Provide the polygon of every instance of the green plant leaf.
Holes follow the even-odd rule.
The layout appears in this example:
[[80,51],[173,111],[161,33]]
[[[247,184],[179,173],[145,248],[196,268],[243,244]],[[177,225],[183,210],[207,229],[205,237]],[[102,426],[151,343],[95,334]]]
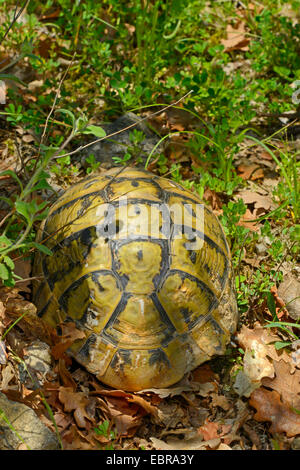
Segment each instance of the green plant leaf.
[[275,349],[278,350],[282,349],[283,348],[291,345],[291,342],[278,341],[277,340],[274,344]]
[[69,110],[61,108],[60,108],[56,110],[56,112],[60,112],[67,115],[71,118],[72,123],[73,127],[75,123],[75,119],[76,119],[74,114]]
[[50,256],[53,254],[51,250],[47,247],[44,245],[40,244],[36,242],[31,242],[30,245],[36,248],[40,251],[47,255],[51,255]]
[[84,134],[92,134],[99,138],[105,137],[106,136],[106,132],[105,131],[102,127],[93,125],[88,125],[85,130],[81,132]]
[[276,309],[276,305],[274,297],[271,292],[268,292],[267,295],[267,304],[268,308],[271,313],[273,317],[273,319],[279,319],[277,318]]
[[6,79],[14,81],[19,83],[26,87],[28,87],[28,84],[27,84],[14,75],[12,74],[0,74],[0,80],[4,80]]
[[0,250],[4,248],[4,249],[11,245],[12,243],[12,241],[7,237],[5,236],[7,235],[1,235],[0,238]]
[[9,279],[9,271],[5,264],[1,263],[0,264],[0,279],[5,280]]
[[15,204],[16,211],[24,217],[28,223],[31,223],[31,218],[29,210],[29,204],[23,201],[16,201]]
[[5,256],[4,255],[3,260],[6,265],[6,266],[12,270],[13,270],[15,266],[13,261],[9,256]]

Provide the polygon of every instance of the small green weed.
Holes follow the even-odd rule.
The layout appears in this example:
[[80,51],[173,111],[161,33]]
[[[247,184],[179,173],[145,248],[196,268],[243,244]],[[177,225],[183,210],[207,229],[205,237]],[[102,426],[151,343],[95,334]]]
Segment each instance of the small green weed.
[[[106,420],[102,422],[104,423],[99,424],[98,427],[94,428],[94,430],[97,435],[102,436],[109,440],[114,441],[116,438],[116,433],[112,430],[111,430],[109,421],[107,420]],[[114,450],[114,446],[112,442],[111,444],[106,446],[104,450]]]

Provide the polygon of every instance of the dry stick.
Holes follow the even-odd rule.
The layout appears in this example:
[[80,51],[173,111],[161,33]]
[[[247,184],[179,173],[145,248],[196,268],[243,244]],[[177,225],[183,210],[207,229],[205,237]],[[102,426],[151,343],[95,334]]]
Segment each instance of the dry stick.
[[77,153],[82,150],[96,143],[114,136],[129,129],[136,126],[142,122],[152,117],[161,113],[174,106],[175,106],[183,100],[194,91],[192,90],[191,90],[174,103],[172,103],[169,105],[160,110],[153,113],[122,129],[111,134],[105,136],[78,148],[75,150],[65,154],[54,157],[52,158],[62,158]]

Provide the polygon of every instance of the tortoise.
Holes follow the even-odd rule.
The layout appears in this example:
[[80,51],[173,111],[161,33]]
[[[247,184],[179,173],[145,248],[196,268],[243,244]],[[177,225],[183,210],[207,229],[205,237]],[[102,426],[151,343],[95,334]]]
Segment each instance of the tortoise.
[[181,380],[183,376],[214,356],[224,354],[226,346],[236,329],[238,316],[229,246],[218,219],[196,194],[175,182],[153,174],[143,169],[118,167],[82,180],[68,189],[57,199],[39,230],[38,240],[52,251],[52,255],[40,251],[35,257],[34,276],[43,276],[43,281],[34,285],[34,298],[39,316],[55,328],[72,321],[85,337],[75,340],[67,352],[105,385],[128,391],[136,391],[152,388],[166,388]]

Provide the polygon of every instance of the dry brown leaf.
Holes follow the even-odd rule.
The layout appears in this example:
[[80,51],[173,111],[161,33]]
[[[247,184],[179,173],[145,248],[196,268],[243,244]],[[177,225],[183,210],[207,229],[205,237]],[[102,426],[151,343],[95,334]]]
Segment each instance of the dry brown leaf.
[[244,372],[254,381],[258,381],[265,377],[274,377],[274,366],[272,361],[284,361],[290,365],[291,371],[294,370],[290,357],[285,350],[276,350],[274,344],[276,341],[280,341],[280,338],[276,334],[271,333],[269,329],[261,327],[259,324],[255,324],[254,329],[250,329],[243,325],[237,336],[237,339],[239,343],[246,352],[244,358]]
[[249,50],[248,44],[250,43],[250,39],[246,37],[245,22],[240,20],[235,26],[228,24],[226,30],[227,38],[221,40],[221,44],[225,47],[225,52],[236,50],[240,50],[245,51]]
[[219,210],[221,209],[223,204],[220,198],[217,193],[209,188],[206,188],[204,192],[203,197],[204,200],[209,202],[213,210]]
[[69,322],[61,325],[62,331],[62,336],[58,337],[60,339],[56,343],[51,349],[51,354],[56,360],[60,358],[65,358],[65,353],[69,347],[73,344],[75,340],[81,339],[85,338],[85,333],[81,330],[79,330],[73,322]]
[[89,434],[85,435],[75,424],[72,424],[68,430],[63,435],[63,444],[64,450],[94,450],[98,447],[94,439],[95,436],[94,433],[91,435]]
[[136,429],[141,423],[141,417],[145,414],[144,410],[140,408],[137,404],[130,404],[123,398],[116,397],[112,396],[108,396],[106,399],[108,410],[111,417],[112,417],[116,427],[117,433],[122,436],[126,436],[128,437],[134,435]]
[[71,416],[59,410],[58,411],[54,413],[54,417],[56,425],[57,425],[61,432],[62,431],[68,428],[68,427],[72,422],[72,418]]
[[248,179],[254,180],[259,179],[264,177],[264,174],[263,169],[261,169],[258,165],[254,164],[250,164],[252,165],[239,165],[237,169],[240,177],[245,180],[250,180]]
[[151,411],[153,414],[157,413],[157,409],[143,398],[128,392],[121,390],[112,390],[100,388],[96,382],[91,382],[95,390],[89,394],[92,395],[96,395],[98,400],[102,400],[97,395],[101,395],[106,398],[106,405],[107,409],[106,411],[109,417],[113,417],[118,434],[124,436],[129,437],[130,435],[134,435],[136,429],[140,424],[143,416]]
[[266,329],[260,328],[256,328],[252,330],[243,325],[241,330],[237,336],[238,341],[245,351],[244,360],[244,373],[254,382],[260,381],[264,377],[274,377],[274,367],[272,362],[268,357],[271,348],[275,349],[274,346],[267,344],[274,341],[274,337]]
[[158,417],[158,414],[157,407],[154,406],[146,400],[140,396],[138,395],[134,395],[134,394],[130,397],[126,398],[128,402],[137,404],[138,405],[142,408],[148,413],[154,416],[154,417]]
[[299,275],[298,277],[291,273],[287,273],[289,274],[285,275],[278,289],[278,295],[276,291],[273,295],[276,299],[276,300],[280,307],[286,307],[285,311],[292,319],[296,321],[300,319],[300,286]]
[[75,391],[77,386],[76,383],[71,374],[66,367],[65,362],[64,360],[60,358],[59,360],[58,367],[59,375],[61,379],[63,384],[65,387],[69,387],[73,389]]
[[275,391],[271,391],[261,388],[252,393],[249,403],[252,406],[257,410],[256,414],[254,415],[254,419],[260,422],[268,421],[272,423],[270,429],[270,433],[278,433],[285,432],[288,437],[292,437],[300,434],[300,415],[292,411],[290,407],[281,401],[279,393]]
[[4,323],[5,315],[5,307],[2,301],[0,299],[0,335],[2,335],[4,331],[5,327]]
[[1,391],[5,391],[9,388],[9,384],[11,380],[15,377],[15,372],[13,367],[11,363],[9,363],[3,368],[2,369],[2,379],[0,383],[0,389]]
[[218,381],[219,379],[218,375],[212,370],[209,364],[204,364],[194,369],[191,373],[192,377],[192,381],[195,382],[204,383]]
[[279,393],[283,402],[295,408],[300,410],[300,371],[296,370],[292,375],[290,364],[283,361],[274,362],[274,364],[276,377],[272,379],[266,377],[262,381],[263,385],[276,391]]
[[204,442],[201,436],[190,439],[186,440],[182,440],[173,438],[165,442],[159,439],[152,437],[150,439],[153,444],[155,449],[160,450],[203,450],[207,448],[207,447],[212,448],[217,448],[221,442],[220,438],[217,438],[210,440]]
[[220,438],[231,431],[231,426],[229,425],[224,425],[220,423],[216,422],[212,422],[207,419],[206,420],[205,424],[199,427],[198,429],[199,435],[200,433],[203,437],[203,441],[211,440],[216,438]]
[[5,104],[6,102],[6,97],[7,87],[4,81],[0,80],[0,104]]
[[227,398],[223,395],[218,395],[217,393],[213,393],[211,394],[212,402],[213,407],[218,406],[221,408],[226,411],[230,409],[231,408],[231,404],[228,402]]
[[243,215],[238,223],[239,226],[243,226],[253,231],[259,231],[259,224],[256,222],[254,222],[252,221],[256,219],[256,217],[255,213],[252,213],[247,207],[245,214],[243,214]]
[[8,356],[6,351],[6,347],[4,342],[1,339],[0,342],[0,364],[2,365],[6,364]]
[[235,200],[242,199],[245,204],[254,204],[254,208],[257,209],[265,209],[266,211],[275,208],[274,202],[272,200],[271,196],[259,194],[260,193],[249,190],[245,189],[245,190],[237,192],[235,196]]
[[34,136],[30,135],[31,134],[27,134],[23,136],[22,139],[25,143],[30,143],[35,141],[35,140]]
[[87,414],[86,407],[88,404],[88,400],[86,396],[83,392],[74,392],[72,388],[68,387],[59,387],[59,399],[64,406],[65,411],[74,411],[74,417],[76,422],[79,427],[86,428],[86,419],[90,420],[92,421],[91,417]]
[[20,291],[29,292],[30,294],[31,290],[30,287],[29,287],[31,283],[30,277],[31,269],[31,261],[29,258],[25,259],[24,257],[19,257],[15,259],[13,257],[13,259],[15,266],[14,273],[24,279],[24,281],[18,280],[16,285]]
[[232,450],[232,448],[226,444],[222,443],[221,443],[216,450],[223,450],[221,451],[228,450]]
[[265,151],[262,151],[260,154],[260,158],[264,160],[274,161],[272,156],[269,152]]

